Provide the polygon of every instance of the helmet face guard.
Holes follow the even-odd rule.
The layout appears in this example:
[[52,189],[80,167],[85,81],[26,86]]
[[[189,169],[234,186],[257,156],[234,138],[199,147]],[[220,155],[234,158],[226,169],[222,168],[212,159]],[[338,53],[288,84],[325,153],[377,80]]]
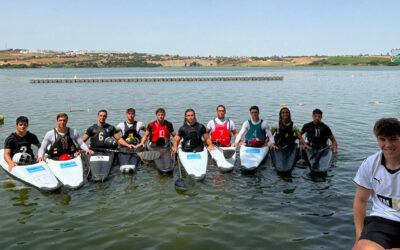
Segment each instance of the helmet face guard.
[[104,141],[104,145],[109,148],[114,149],[118,147],[118,143],[114,137],[107,137]]
[[13,162],[20,165],[27,165],[32,163],[33,161],[33,159],[31,155],[27,153],[16,153],[12,158]]

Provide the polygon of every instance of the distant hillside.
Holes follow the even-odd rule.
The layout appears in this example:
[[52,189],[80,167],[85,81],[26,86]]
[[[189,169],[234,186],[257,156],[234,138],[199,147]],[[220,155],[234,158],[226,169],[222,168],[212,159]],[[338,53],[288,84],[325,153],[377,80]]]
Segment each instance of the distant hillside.
[[374,66],[378,65],[389,66],[395,66],[390,60],[390,56],[386,55],[332,56],[334,57],[323,56],[269,57],[201,57],[198,56],[188,57],[176,55],[156,55],[140,53],[98,52],[74,51],[50,51],[32,52],[22,49],[0,50],[0,68],[75,68],[96,67],[100,68],[121,67],[198,67],[202,66],[209,67],[249,67],[272,66]]

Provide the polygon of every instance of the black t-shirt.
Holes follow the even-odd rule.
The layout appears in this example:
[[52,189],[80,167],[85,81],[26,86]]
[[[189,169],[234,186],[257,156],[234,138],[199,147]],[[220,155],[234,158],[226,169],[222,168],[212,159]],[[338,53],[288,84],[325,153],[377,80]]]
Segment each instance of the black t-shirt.
[[24,137],[19,137],[16,133],[12,133],[6,138],[4,148],[6,149],[10,149],[10,156],[13,157],[13,155],[20,152],[22,153],[24,152],[30,154],[34,159],[34,155],[32,150],[31,145],[37,145],[40,143],[36,135],[27,131],[27,132]]
[[316,148],[321,148],[326,147],[328,138],[332,136],[333,136],[331,129],[325,124],[322,121],[321,123],[317,125],[312,122],[309,122],[302,127],[301,134],[306,134],[306,136],[307,140],[311,147]]
[[105,126],[100,127],[96,124],[94,124],[87,129],[85,133],[88,135],[91,140],[90,146],[93,147],[106,147],[104,143],[105,139],[109,137],[113,137],[117,132],[116,128],[108,123],[107,123],[103,125]]

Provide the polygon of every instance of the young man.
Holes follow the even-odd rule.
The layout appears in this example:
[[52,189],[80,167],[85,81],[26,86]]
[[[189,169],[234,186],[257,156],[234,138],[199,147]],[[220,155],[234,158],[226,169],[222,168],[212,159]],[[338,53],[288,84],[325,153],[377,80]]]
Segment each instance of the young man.
[[331,148],[333,153],[337,153],[337,143],[335,138],[331,130],[327,125],[322,122],[322,112],[319,108],[312,111],[312,117],[313,121],[306,124],[302,127],[301,134],[306,134],[307,141],[309,145],[313,148],[321,149],[327,147],[328,138],[331,142]]
[[[128,144],[133,146],[134,148],[138,147],[142,138],[143,133],[143,123],[135,120],[136,112],[135,108],[128,108],[126,111],[126,121],[118,124],[117,127],[117,131],[121,131],[122,137]],[[139,159],[136,153],[132,152],[125,152],[127,153],[119,152],[118,157],[120,165],[120,171],[128,171],[127,166],[134,169],[138,163]]]
[[27,131],[29,123],[28,117],[21,116],[16,119],[16,132],[12,133],[7,137],[5,141],[4,152],[4,158],[8,165],[8,170],[10,171],[18,164],[29,164],[34,162],[34,155],[31,146],[32,144],[37,146],[39,149],[40,143],[36,135],[31,133]]
[[[400,123],[398,119],[394,118],[383,118],[375,122],[374,131],[380,151],[368,157],[361,165],[353,181],[357,186],[353,205],[355,232],[356,237],[353,249],[400,249],[400,243],[400,160]],[[370,216],[366,216],[367,203],[370,197],[372,201],[372,209]]]
[[108,149],[117,146],[113,144],[113,138],[121,145],[130,148],[134,148],[134,145],[128,143],[119,135],[114,126],[110,125],[111,124],[106,123],[107,115],[107,111],[103,109],[98,112],[97,123],[89,127],[86,131],[82,137],[82,139],[85,143],[89,138],[91,139],[90,144],[91,149]]
[[[258,106],[251,106],[249,110],[250,112],[251,119],[244,122],[240,131],[238,135],[235,140],[234,147],[239,143],[244,144],[251,147],[261,147],[269,145],[267,144],[274,145],[274,139],[270,130],[270,128],[266,121],[259,118],[259,110]],[[244,141],[241,139],[244,138]]]
[[209,136],[206,132],[205,126],[197,122],[195,112],[193,109],[187,109],[185,112],[184,124],[180,128],[177,135],[175,136],[172,150],[172,154],[177,154],[179,143],[183,138],[182,150],[188,152],[195,150],[199,152],[203,150],[204,146],[203,139],[210,151],[216,148],[211,144],[211,140]]
[[143,146],[146,142],[149,137],[150,142],[149,145],[151,147],[165,147],[169,146],[171,141],[171,137],[174,137],[176,134],[173,127],[173,124],[166,120],[165,119],[166,112],[164,108],[158,108],[155,113],[156,113],[156,120],[149,123],[147,127],[146,131],[139,145],[137,146]]
[[89,149],[85,142],[84,143],[76,129],[67,127],[68,119],[68,115],[65,113],[60,113],[56,115],[57,127],[47,132],[42,142],[42,144],[38,152],[38,161],[44,161],[44,155],[48,146],[51,145],[48,154],[50,159],[58,159],[62,155],[67,155],[71,158],[76,155],[79,151],[77,151],[77,145],[89,155],[93,155],[93,151]]
[[208,133],[211,135],[211,139],[213,144],[217,146],[226,147],[227,147],[231,146],[231,142],[232,134],[235,138],[236,137],[238,133],[235,126],[234,122],[230,119],[225,119],[226,109],[224,105],[218,105],[216,109],[217,115],[218,116],[214,119],[209,121],[206,128]]

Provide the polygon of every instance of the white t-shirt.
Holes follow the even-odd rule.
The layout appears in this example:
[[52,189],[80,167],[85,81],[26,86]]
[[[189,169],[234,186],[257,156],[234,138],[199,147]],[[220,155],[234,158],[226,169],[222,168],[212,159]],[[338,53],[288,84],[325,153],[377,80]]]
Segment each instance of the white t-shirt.
[[[246,120],[243,124],[241,129],[238,135],[235,140],[235,143],[237,143],[244,138],[246,138],[247,133],[250,128],[250,125],[248,120]],[[272,135],[270,128],[268,124],[264,119],[261,124],[261,129],[266,132],[266,135],[269,139],[269,145],[273,144],[275,143],[274,138]],[[261,121],[261,118],[259,121],[255,122],[253,120],[251,121],[254,125],[258,125]]]
[[[226,119],[220,120],[222,119],[216,118],[214,119],[209,121],[207,125],[207,128],[210,132],[211,134],[215,129],[215,123],[217,123],[219,125],[223,125],[225,121],[227,121]],[[230,119],[228,119],[229,123],[228,121],[229,127],[227,128],[231,130],[229,131],[232,131],[236,129],[234,122]]]
[[380,151],[368,157],[361,165],[353,181],[358,185],[370,190],[371,192],[371,198],[373,203],[372,210],[370,214],[372,216],[379,216],[391,220],[400,222],[400,170],[391,174],[382,163],[382,157],[383,153]]
[[[139,121],[137,121],[136,126],[136,130],[142,137],[144,133],[142,130],[139,129],[143,127],[143,123]],[[122,122],[117,125],[117,130],[121,131],[121,134],[124,135],[125,131],[125,126],[124,122]],[[126,121],[128,128],[132,127],[134,125]]]
[[[38,156],[44,156],[46,150],[48,146],[54,144],[55,142],[55,138],[54,129],[48,131],[45,136],[41,144],[41,146],[38,152]],[[88,147],[85,142],[84,143],[76,129],[72,128],[69,128],[69,130],[70,136],[75,143],[79,145],[79,146],[82,150],[87,151],[88,149]],[[65,134],[59,133],[60,135],[64,135]]]

